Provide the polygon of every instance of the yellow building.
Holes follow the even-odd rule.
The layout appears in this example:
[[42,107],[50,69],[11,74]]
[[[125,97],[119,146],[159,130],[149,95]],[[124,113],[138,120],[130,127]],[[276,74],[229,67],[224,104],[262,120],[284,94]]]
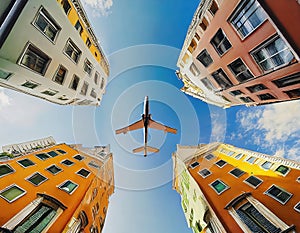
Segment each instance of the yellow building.
[[264,232],[277,233],[300,232],[300,198],[299,194],[300,172],[300,163],[282,158],[263,154],[235,147],[230,145],[218,143],[212,143],[195,146],[177,146],[177,151],[172,155],[174,168],[173,188],[181,195],[182,207],[189,227],[193,229],[194,233],[205,232],[213,233],[226,232],[238,233],[247,232]]
[[107,60],[84,10],[79,0],[49,0],[29,1],[25,0],[15,1],[17,0],[9,1],[1,1],[0,18],[1,27],[0,34],[0,86],[8,88],[44,99],[57,104],[66,105],[70,104],[75,105],[99,105],[105,90],[109,73],[109,65]]
[[0,164],[0,205],[2,209],[0,212],[0,232],[51,232],[55,233],[62,232],[74,233],[79,232],[90,232],[94,233],[102,231],[108,207],[110,195],[114,192],[113,158],[109,146],[101,146],[93,148],[84,148],[80,145],[67,145],[63,143],[57,145],[52,137],[24,143],[4,146]]

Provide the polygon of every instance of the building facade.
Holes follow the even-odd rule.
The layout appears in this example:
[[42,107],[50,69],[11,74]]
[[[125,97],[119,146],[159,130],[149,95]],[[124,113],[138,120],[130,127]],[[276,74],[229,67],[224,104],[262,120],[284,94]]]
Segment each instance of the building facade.
[[182,50],[177,63],[178,69],[177,75],[184,83],[182,91],[211,104],[226,108],[231,106],[240,105],[253,106],[292,100],[300,98],[300,72],[299,55],[300,43],[297,23],[300,19],[300,1],[244,0],[203,0],[199,4],[187,33]]
[[109,73],[109,64],[97,39],[85,12],[79,0],[41,0],[37,1],[19,0],[5,0],[1,2],[0,17],[0,86],[8,88],[44,99],[57,104],[65,105],[69,104],[78,105],[99,105],[104,93]]
[[177,146],[177,151],[172,154],[174,170],[173,188],[181,195],[181,203],[188,225],[192,228],[194,233],[205,232],[213,233],[226,232],[232,232],[236,233],[243,232],[287,232],[299,232],[300,226],[300,198],[299,194],[300,180],[300,163],[282,158],[258,153],[225,144],[217,143],[213,143],[194,146]]
[[3,151],[0,162],[0,204],[2,209],[6,211],[0,211],[0,232],[51,232],[55,233],[60,232],[72,233],[83,232],[97,233],[102,231],[104,224],[109,202],[109,198],[114,191],[114,184],[113,161],[109,146],[101,146],[93,148],[85,148],[80,145],[57,144],[53,138],[49,137],[44,139],[23,143],[6,146],[3,147]]

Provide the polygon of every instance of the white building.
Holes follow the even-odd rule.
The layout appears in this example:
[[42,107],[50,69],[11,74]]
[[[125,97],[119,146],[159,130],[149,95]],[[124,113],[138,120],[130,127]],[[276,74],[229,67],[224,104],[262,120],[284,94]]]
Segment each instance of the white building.
[[6,0],[1,1],[0,18],[0,86],[4,87],[45,99],[51,102],[63,105],[71,104],[76,105],[99,105],[104,93],[109,73],[109,66],[107,61],[79,0],[64,0],[60,1],[50,0],[29,1],[25,0],[17,0],[11,1]]

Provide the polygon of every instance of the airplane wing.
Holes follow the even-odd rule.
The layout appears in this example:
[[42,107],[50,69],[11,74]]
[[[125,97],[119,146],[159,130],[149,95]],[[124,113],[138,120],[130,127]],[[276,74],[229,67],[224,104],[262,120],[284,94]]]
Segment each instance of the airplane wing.
[[128,132],[129,131],[131,131],[139,129],[144,127],[143,121],[141,120],[139,121],[138,121],[126,127],[119,129],[115,131],[116,133],[117,134],[124,133],[124,134]]
[[154,129],[160,130],[171,133],[175,134],[177,133],[177,129],[172,128],[159,123],[151,119],[149,121],[149,125],[147,125],[151,128],[155,128]]

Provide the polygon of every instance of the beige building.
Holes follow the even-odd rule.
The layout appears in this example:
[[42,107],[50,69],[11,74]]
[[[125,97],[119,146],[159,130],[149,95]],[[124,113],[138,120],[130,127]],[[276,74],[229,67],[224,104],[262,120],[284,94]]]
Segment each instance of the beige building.
[[105,90],[109,73],[109,64],[97,39],[85,12],[79,0],[42,0],[36,1],[18,0],[5,0],[1,1],[0,18],[1,25],[0,30],[0,86],[8,88],[44,99],[57,104],[66,105],[70,104],[77,105],[99,105]]

